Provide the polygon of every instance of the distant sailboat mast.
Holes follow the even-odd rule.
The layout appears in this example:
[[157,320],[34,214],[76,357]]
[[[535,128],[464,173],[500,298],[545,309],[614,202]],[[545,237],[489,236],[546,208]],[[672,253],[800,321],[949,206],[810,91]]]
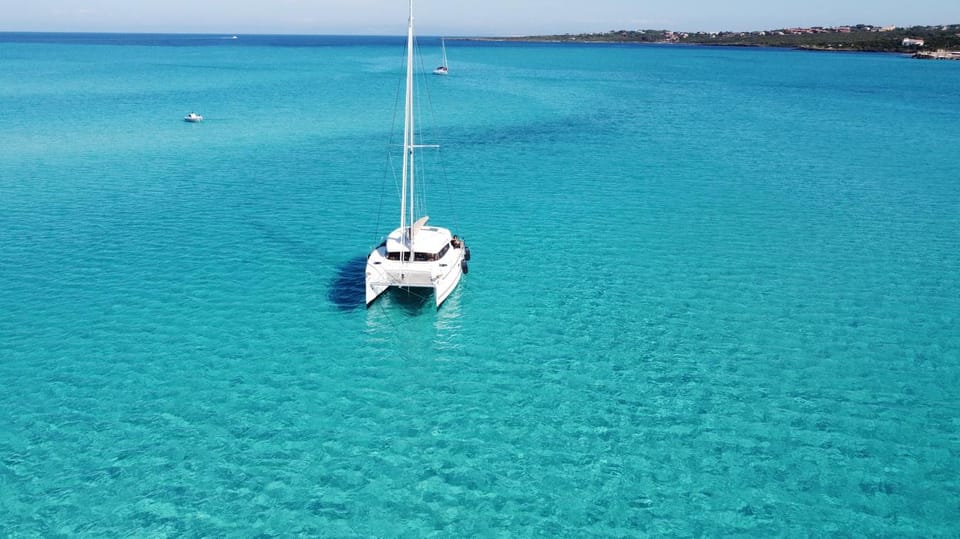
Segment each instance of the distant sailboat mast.
[[445,46],[445,38],[441,38],[441,42],[442,60],[441,67],[446,68],[448,68],[448,63],[446,51]]
[[442,54],[441,65],[434,69],[433,73],[437,75],[446,75],[448,72],[448,64],[446,51],[445,44],[445,38],[441,37],[441,50]]

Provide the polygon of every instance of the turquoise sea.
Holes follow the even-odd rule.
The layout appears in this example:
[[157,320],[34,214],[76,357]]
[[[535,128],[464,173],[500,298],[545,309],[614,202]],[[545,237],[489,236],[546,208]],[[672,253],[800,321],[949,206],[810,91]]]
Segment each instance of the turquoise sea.
[[[399,217],[389,157],[404,55],[403,38],[259,36],[0,34],[0,537],[257,536],[404,537],[872,536],[957,537],[960,524],[960,64],[886,55],[671,46],[509,44],[447,40],[451,75],[425,79],[444,179],[426,192],[432,221],[465,236],[473,254],[469,273],[443,308],[398,295],[363,308],[363,258]],[[424,71],[440,61],[439,39],[420,40]],[[207,117],[200,125],[181,121],[192,110]]]

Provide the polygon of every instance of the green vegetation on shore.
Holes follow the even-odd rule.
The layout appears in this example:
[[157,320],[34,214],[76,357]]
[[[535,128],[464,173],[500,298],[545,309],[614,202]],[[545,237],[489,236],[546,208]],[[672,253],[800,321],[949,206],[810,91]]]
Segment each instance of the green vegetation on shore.
[[505,40],[556,42],[674,43],[708,45],[782,47],[827,50],[893,52],[913,53],[919,51],[934,51],[940,49],[960,50],[960,24],[933,26],[895,27],[882,27],[861,24],[853,26],[793,28],[747,32],[678,32],[666,30],[622,30],[598,33],[501,38]]

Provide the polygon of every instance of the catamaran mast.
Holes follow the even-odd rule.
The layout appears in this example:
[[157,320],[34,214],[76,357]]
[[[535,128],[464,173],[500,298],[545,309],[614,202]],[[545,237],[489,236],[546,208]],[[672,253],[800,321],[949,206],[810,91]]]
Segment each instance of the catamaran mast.
[[[413,10],[413,0],[409,0],[409,11],[407,45],[407,63],[403,155],[403,166],[401,188],[402,192],[401,201],[401,214],[400,227],[408,236],[408,244],[411,261],[413,257],[413,225],[415,221],[414,200],[414,154],[413,75],[413,55],[414,51],[413,32],[414,19]],[[407,220],[409,212],[409,229],[407,229]],[[402,261],[404,256],[400,256]]]

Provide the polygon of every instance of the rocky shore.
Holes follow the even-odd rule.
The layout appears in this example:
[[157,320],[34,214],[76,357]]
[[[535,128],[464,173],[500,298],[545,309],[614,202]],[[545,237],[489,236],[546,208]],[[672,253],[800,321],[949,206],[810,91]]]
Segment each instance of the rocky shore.
[[960,60],[960,51],[936,50],[938,51],[919,51],[913,54],[913,58],[922,59],[951,60]]

